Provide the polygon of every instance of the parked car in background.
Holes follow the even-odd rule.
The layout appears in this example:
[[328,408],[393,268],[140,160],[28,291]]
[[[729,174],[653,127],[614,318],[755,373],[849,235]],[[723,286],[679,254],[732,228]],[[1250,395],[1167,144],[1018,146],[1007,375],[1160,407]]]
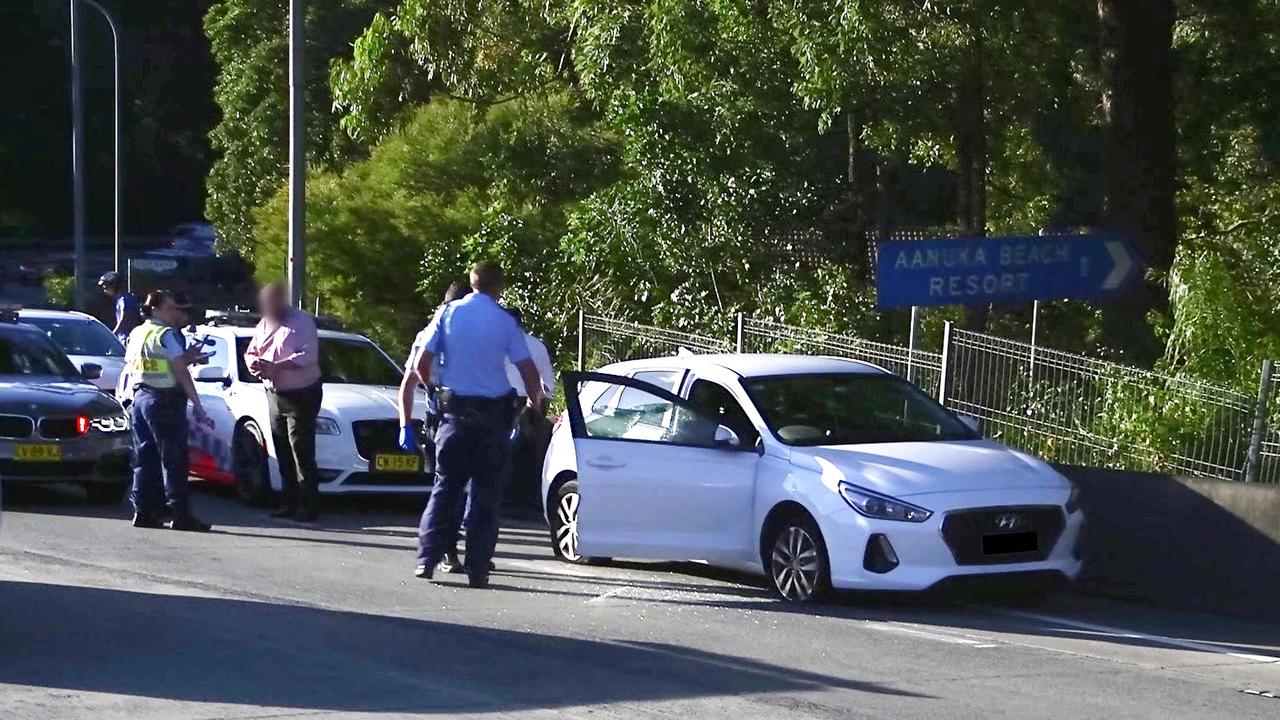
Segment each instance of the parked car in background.
[[[424,471],[421,454],[406,454],[398,448],[398,388],[403,369],[370,339],[358,334],[323,329],[319,330],[321,372],[324,385],[323,402],[317,426],[316,449],[323,493],[426,494],[433,481]],[[241,500],[250,505],[265,504],[282,488],[264,385],[248,371],[243,359],[258,316],[246,313],[223,314],[185,332],[189,342],[202,343],[210,357],[206,365],[192,367],[203,406],[213,421],[212,428],[192,422],[190,437],[191,473],[203,479],[233,486]],[[418,390],[417,407],[425,407],[425,391]]]
[[565,387],[568,410],[554,434],[543,470],[543,495],[554,553],[565,562],[585,562],[595,557],[704,561],[766,575],[778,596],[797,603],[818,600],[830,589],[923,590],[952,578],[982,576],[1073,579],[1082,569],[1079,540],[1083,519],[1072,484],[1044,462],[979,436],[975,421],[957,416],[907,381],[880,368],[853,360],[792,355],[689,355],[618,363],[594,373],[567,373]]
[[94,317],[82,312],[35,309],[21,309],[18,314],[20,322],[36,327],[43,332],[68,355],[72,362],[78,366],[88,363],[97,364],[101,369],[101,375],[93,382],[102,390],[113,395],[124,365],[124,346],[106,326]]
[[85,363],[78,368],[42,330],[19,322],[16,312],[0,310],[0,474],[8,486],[30,483],[73,483],[83,485],[92,500],[107,503],[119,502],[129,485],[131,445],[128,420],[120,404],[91,383],[100,370],[94,363]]
[[215,247],[217,236],[214,226],[208,223],[183,223],[175,226],[170,230],[168,248],[175,251],[203,256],[212,256],[216,254]]

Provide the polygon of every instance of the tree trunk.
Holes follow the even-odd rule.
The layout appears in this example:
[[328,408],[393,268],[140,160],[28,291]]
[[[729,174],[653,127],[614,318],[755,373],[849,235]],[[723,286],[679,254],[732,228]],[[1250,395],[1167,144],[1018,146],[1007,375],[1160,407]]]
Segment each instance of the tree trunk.
[[1177,240],[1175,201],[1176,165],[1175,130],[1171,59],[1172,36],[1175,14],[1172,0],[1098,0],[1101,48],[1102,107],[1106,134],[1103,225],[1127,237],[1150,274],[1103,314],[1103,339],[1107,349],[1145,365],[1153,364],[1164,349],[1147,318],[1150,313],[1168,310],[1167,273],[1172,263]]
[[[958,222],[962,236],[981,237],[987,234],[985,188],[988,162],[985,112],[986,108],[985,51],[980,29],[975,27],[969,56],[956,85],[955,107],[958,177],[957,189],[958,201]],[[981,332],[986,329],[991,307],[987,304],[965,306],[962,328]]]

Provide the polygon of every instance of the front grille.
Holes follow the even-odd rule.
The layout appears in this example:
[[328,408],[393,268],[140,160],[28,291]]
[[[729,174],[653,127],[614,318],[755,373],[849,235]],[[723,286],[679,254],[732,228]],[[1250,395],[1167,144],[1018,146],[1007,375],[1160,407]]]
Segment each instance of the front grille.
[[9,477],[45,480],[72,480],[92,476],[96,464],[92,461],[54,462],[25,462],[10,460],[0,460],[0,479]]
[[348,476],[342,485],[347,486],[430,486],[433,482],[433,477],[425,473],[391,473],[357,472]]
[[[353,422],[352,425],[357,451],[362,458],[369,461],[376,453],[401,453],[398,443],[400,425],[398,420],[362,420]],[[417,432],[421,434],[423,427],[422,420],[415,420],[414,424]]]
[[[1052,550],[1064,528],[1065,517],[1061,508],[1056,506],[1021,506],[1023,507],[987,508],[947,513],[942,525],[942,534],[958,565],[983,565],[1043,561]],[[1035,533],[1036,549],[1031,551],[992,553],[984,553],[984,536],[1009,536],[1020,533]],[[1009,517],[1016,517],[1017,521],[1011,521]],[[998,542],[988,544],[998,546]]]
[[40,420],[39,427],[41,436],[48,439],[63,439],[81,436],[77,429],[77,419],[73,417],[71,418],[45,418]]
[[16,415],[0,415],[0,438],[4,438],[21,439],[30,437],[34,429],[33,421],[28,417]]

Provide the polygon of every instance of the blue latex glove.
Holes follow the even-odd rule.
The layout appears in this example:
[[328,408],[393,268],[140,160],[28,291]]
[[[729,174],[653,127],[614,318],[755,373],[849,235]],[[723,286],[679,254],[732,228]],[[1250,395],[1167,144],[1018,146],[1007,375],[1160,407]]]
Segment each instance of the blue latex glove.
[[399,447],[406,452],[415,452],[419,449],[416,436],[412,426],[402,426],[399,433]]

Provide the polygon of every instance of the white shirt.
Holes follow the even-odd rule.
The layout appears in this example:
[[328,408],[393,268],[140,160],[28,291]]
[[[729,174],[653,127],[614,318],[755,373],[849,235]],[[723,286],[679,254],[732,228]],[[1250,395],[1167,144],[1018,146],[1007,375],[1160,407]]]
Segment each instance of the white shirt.
[[[548,398],[554,393],[555,385],[555,376],[549,353],[544,343],[537,338],[528,333],[524,334],[530,356],[539,374],[544,393]],[[512,388],[521,396],[527,396],[527,391],[523,379],[518,369],[508,360],[505,365],[507,376]]]

